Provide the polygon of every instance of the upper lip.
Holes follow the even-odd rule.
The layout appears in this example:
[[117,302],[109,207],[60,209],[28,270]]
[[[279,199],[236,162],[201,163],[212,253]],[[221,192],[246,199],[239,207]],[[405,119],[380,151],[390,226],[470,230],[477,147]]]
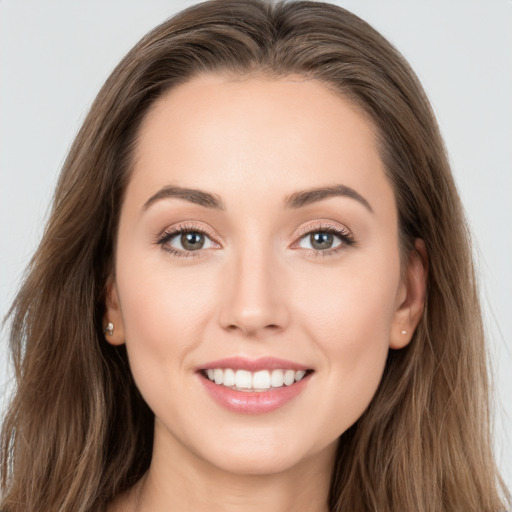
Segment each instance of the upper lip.
[[240,369],[254,372],[264,370],[285,369],[283,370],[291,369],[296,371],[303,370],[311,370],[311,367],[306,366],[289,360],[271,357],[263,357],[255,359],[251,359],[244,357],[230,357],[209,362],[199,367],[198,370],[218,369]]

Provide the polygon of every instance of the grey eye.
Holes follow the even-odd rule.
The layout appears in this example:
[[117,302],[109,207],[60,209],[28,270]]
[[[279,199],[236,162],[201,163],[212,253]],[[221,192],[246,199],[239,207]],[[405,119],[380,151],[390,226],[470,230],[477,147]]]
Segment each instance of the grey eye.
[[[337,236],[331,233],[322,231],[317,231],[308,234],[300,240],[299,246],[302,248],[317,250],[325,250],[330,249],[342,243],[341,239]],[[335,245],[334,244],[335,239],[338,239],[339,243]],[[304,242],[310,245],[303,245]]]
[[206,248],[212,247],[212,243],[210,239],[204,234],[196,231],[186,231],[178,234],[172,237],[168,242],[169,245],[174,248],[179,250],[190,251],[194,251]]

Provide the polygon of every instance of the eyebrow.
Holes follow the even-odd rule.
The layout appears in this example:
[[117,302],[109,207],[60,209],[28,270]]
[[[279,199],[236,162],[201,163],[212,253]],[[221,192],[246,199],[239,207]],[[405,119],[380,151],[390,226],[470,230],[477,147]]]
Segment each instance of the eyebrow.
[[[346,197],[356,200],[373,213],[373,210],[368,201],[355,190],[347,186],[339,184],[325,187],[314,188],[296,192],[286,197],[284,201],[284,209],[298,209],[319,201],[330,198],[339,196]],[[182,199],[208,208],[220,210],[225,210],[222,200],[218,195],[197,189],[187,188],[176,186],[165,186],[149,198],[143,206],[143,210],[147,210],[155,202],[163,199],[174,198]]]
[[182,199],[208,208],[224,210],[224,206],[220,196],[196,189],[186,188],[175,186],[165,186],[147,200],[143,206],[143,210],[147,210],[152,204],[161,199],[174,198]]
[[303,207],[322,200],[338,196],[347,197],[356,200],[372,213],[373,213],[373,209],[367,200],[355,190],[347,186],[339,184],[331,186],[315,188],[296,192],[287,197],[284,202],[286,208],[290,208],[294,209]]

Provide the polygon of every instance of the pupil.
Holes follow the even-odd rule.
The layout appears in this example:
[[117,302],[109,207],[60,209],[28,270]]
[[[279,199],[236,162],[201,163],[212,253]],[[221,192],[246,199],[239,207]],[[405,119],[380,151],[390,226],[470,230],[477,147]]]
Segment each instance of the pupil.
[[185,249],[189,249],[194,250],[199,249],[203,246],[204,242],[204,238],[203,234],[190,232],[182,235],[181,240],[182,245]]
[[327,249],[331,247],[333,240],[333,236],[331,233],[327,233],[319,232],[311,235],[311,244],[314,248],[319,249]]

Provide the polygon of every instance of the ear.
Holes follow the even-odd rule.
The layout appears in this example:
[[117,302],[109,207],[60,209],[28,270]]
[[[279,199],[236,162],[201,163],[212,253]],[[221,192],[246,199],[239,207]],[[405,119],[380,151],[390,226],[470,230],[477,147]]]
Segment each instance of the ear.
[[[113,345],[121,345],[125,343],[124,325],[120,306],[118,296],[117,287],[114,280],[110,280],[107,285],[106,300],[106,311],[103,320],[103,330],[106,341]],[[110,324],[114,327],[109,330]]]
[[425,245],[422,239],[417,239],[414,245],[414,249],[409,253],[407,267],[397,297],[397,307],[394,317],[390,337],[390,348],[395,349],[400,349],[406,346],[411,340],[423,312],[425,303],[427,285],[428,267],[428,258]]

